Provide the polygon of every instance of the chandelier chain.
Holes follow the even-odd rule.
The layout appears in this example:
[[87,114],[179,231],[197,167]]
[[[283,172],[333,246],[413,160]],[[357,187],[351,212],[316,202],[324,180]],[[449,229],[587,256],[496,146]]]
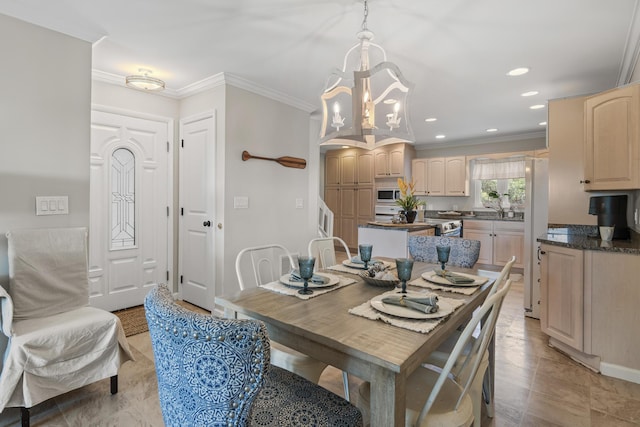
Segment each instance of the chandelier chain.
[[368,11],[368,7],[367,0],[364,0],[364,18],[362,24],[362,30],[364,31],[368,31],[367,25]]

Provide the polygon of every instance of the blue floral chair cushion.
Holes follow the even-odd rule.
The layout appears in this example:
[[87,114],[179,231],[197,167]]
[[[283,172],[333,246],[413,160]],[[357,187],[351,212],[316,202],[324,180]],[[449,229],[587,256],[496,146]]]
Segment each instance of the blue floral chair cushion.
[[362,426],[362,415],[357,408],[333,393],[293,373],[269,364],[270,345],[266,329],[262,322],[251,320],[224,319],[196,313],[176,305],[167,285],[159,285],[145,297],[145,308],[155,360],[161,410],[165,426],[286,426],[290,425],[311,426]]
[[451,251],[447,265],[468,268],[472,268],[479,258],[481,242],[477,240],[473,240],[455,237],[431,236],[409,236],[409,254],[417,261],[432,263],[438,263],[436,246],[451,246]]

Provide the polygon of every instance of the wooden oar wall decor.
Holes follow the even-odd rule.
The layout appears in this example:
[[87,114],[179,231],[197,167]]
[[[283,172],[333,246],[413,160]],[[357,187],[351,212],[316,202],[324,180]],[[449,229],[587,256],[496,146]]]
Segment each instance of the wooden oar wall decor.
[[261,159],[265,160],[274,161],[285,167],[304,169],[306,166],[306,160],[299,158],[287,156],[284,156],[276,158],[271,158],[252,155],[246,150],[242,152],[242,160],[245,161],[252,158],[257,159]]

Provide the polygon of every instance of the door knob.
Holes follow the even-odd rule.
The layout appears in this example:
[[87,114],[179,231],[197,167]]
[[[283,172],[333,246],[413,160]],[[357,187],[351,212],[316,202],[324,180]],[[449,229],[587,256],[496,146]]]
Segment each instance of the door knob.
[[203,226],[208,227],[212,226],[211,225],[211,221],[205,221],[204,223],[203,221]]

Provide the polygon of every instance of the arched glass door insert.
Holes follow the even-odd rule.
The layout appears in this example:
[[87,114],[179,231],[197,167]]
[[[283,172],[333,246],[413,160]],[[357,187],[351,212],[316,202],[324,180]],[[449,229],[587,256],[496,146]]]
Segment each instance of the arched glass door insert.
[[135,247],[136,226],[135,219],[135,156],[131,151],[125,148],[118,148],[113,152],[111,162],[111,249],[125,249]]

